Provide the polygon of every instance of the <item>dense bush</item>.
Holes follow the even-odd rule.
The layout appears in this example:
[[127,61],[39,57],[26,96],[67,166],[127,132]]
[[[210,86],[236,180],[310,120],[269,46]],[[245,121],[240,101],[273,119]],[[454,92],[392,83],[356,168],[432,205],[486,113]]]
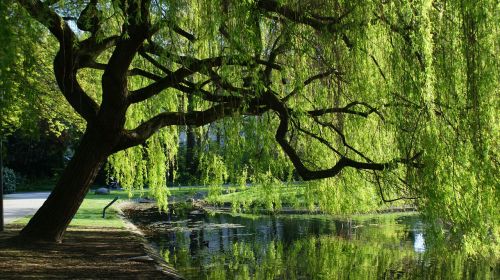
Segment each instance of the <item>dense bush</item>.
[[14,171],[12,169],[8,168],[3,168],[3,178],[4,182],[3,187],[3,192],[6,193],[12,193],[16,191],[16,175]]

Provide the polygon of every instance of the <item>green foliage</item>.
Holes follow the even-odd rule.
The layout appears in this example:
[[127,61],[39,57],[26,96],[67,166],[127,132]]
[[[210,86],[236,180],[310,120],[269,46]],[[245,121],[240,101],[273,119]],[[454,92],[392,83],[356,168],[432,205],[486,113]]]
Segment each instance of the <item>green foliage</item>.
[[307,210],[311,212],[315,212],[319,211],[330,214],[339,215],[345,215],[374,212],[404,205],[405,204],[400,202],[384,203],[380,201],[378,190],[364,181],[364,186],[355,186],[356,180],[351,184],[342,181],[338,179],[329,179],[311,182],[306,182],[298,184],[294,183],[285,183],[268,175],[266,176],[261,176],[260,180],[252,183],[243,189],[216,197],[211,197],[208,202],[216,204],[230,204],[234,212],[249,212],[262,210],[275,211],[280,210],[284,207],[301,210]]
[[[495,1],[481,1],[481,3],[451,3],[434,10],[427,4],[420,6],[425,29],[418,33],[414,40],[420,50],[424,62],[419,65],[409,56],[401,56],[403,45],[398,49],[393,64],[395,76],[399,74],[401,84],[394,86],[395,91],[412,93],[406,96],[407,102],[413,104],[422,104],[422,110],[402,110],[395,113],[401,115],[394,121],[414,128],[408,133],[398,131],[399,145],[405,151],[422,149],[424,168],[408,174],[408,178],[415,187],[414,191],[420,198],[417,202],[430,221],[440,220],[449,225],[452,232],[456,232],[470,252],[483,251],[479,243],[494,245],[487,250],[494,254],[498,247],[498,237],[500,190],[498,156],[499,144],[498,139],[500,128],[497,114],[499,107],[498,75],[494,74],[498,66],[498,57],[493,58],[500,34],[492,25],[498,22],[498,7]],[[407,67],[411,65],[415,74],[409,76],[399,70],[402,63]]]
[[305,200],[307,207],[311,210],[318,209],[331,214],[349,214],[373,212],[382,209],[392,204],[384,205],[381,202],[375,187],[351,177],[350,179],[346,176],[341,179],[329,179],[307,184],[305,194]]
[[[327,170],[344,157],[365,163],[391,163],[384,171],[361,171],[346,168],[334,178],[308,184],[303,194],[305,205],[333,213],[347,213],[380,207],[382,199],[416,204],[429,220],[455,233],[467,249],[478,248],[478,244],[499,246],[500,207],[499,157],[500,145],[500,99],[498,67],[500,63],[500,14],[498,0],[469,1],[455,0],[382,1],[376,0],[333,1],[329,0],[308,1],[282,0],[275,3],[303,13],[303,18],[258,10],[259,1],[186,1],[152,1],[152,20],[161,28],[150,40],[165,47],[154,59],[172,72],[193,60],[227,55],[240,62],[255,58],[266,60],[277,46],[284,45],[275,61],[281,69],[272,71],[266,79],[260,78],[267,65],[255,63],[225,63],[211,70],[218,75],[217,82],[245,89],[258,97],[270,89],[287,106],[290,117],[287,139],[306,167],[312,170]],[[222,194],[221,184],[236,183],[243,190],[246,183],[253,183],[261,205],[271,209],[279,209],[286,198],[280,195],[288,182],[300,180],[286,154],[276,144],[277,114],[270,111],[257,116],[237,113],[228,118],[194,129],[198,139],[196,148],[200,183],[209,186],[211,200]],[[53,39],[37,25],[23,20],[27,16],[9,1],[2,1],[0,21],[0,53],[2,105],[2,135],[41,117],[49,120],[54,132],[70,128],[78,132],[84,125],[55,93],[55,83],[49,78],[50,60],[57,48]],[[167,127],[141,145],[112,155],[108,165],[109,174],[130,191],[147,187],[165,209],[167,198],[167,177],[176,180],[180,135],[186,131],[184,127]],[[202,72],[190,76],[188,81],[202,88],[189,96],[174,88],[169,88],[145,102],[129,106],[125,128],[130,129],[163,112],[204,111],[214,105],[203,97],[203,90],[222,96],[239,95],[247,99],[245,91],[226,91],[214,83],[204,83],[209,75]],[[105,19],[98,39],[119,33],[125,40],[130,35],[122,33],[123,13],[115,0],[108,4],[102,12]],[[101,71],[85,68],[77,74],[82,86],[96,102],[101,103]],[[349,104],[359,114],[336,112],[312,118],[307,111],[326,108],[345,108]],[[166,75],[141,56],[136,56],[130,68],[139,67],[159,76]],[[150,79],[132,75],[127,81],[131,91],[151,84]],[[69,15],[77,16],[83,8],[82,2],[60,4],[60,8]],[[188,40],[169,28],[173,23],[195,36],[196,40]],[[253,202],[233,194],[237,207],[246,207]],[[322,22],[320,27],[306,24],[306,17],[313,17]],[[107,51],[97,60],[105,64],[112,53]],[[326,71],[334,73],[319,79],[309,79]],[[328,23],[330,17],[337,18],[336,22]]]
[[0,132],[2,136],[7,134],[7,127],[16,125],[19,121],[18,112],[15,112],[18,114],[12,114],[12,111],[18,111],[18,105],[14,100],[14,95],[10,94],[10,90],[12,86],[12,82],[8,78],[11,71],[11,64],[15,61],[16,55],[13,30],[8,23],[10,19],[8,15],[8,8],[12,1],[3,1],[0,4],[0,107],[2,110],[2,116],[0,119]]
[[48,131],[58,136],[66,130],[81,131],[84,127],[84,123],[67,103],[61,94],[54,78],[52,62],[57,50],[57,42],[45,30],[43,26],[37,22],[25,20],[26,14],[13,0],[3,1],[0,8],[0,106],[2,113],[0,120],[0,133],[6,137],[17,130],[35,139],[40,132],[39,123],[47,123]]
[[227,170],[222,158],[220,156],[213,154],[208,154],[200,159],[200,169],[203,171],[202,176],[202,181],[204,185],[209,187],[209,198],[219,196],[222,192],[222,185],[226,182],[227,178]]
[[7,194],[16,192],[17,181],[15,172],[11,169],[7,167],[4,167],[2,171],[3,171],[3,192]]

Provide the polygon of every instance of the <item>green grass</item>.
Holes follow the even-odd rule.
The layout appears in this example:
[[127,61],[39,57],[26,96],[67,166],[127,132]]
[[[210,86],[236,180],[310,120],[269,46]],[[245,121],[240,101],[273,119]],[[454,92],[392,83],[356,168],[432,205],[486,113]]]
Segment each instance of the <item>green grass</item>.
[[208,187],[201,186],[197,187],[199,186],[194,187],[168,187],[169,191],[170,191],[171,195],[186,194],[193,194],[199,191],[208,191]]
[[[117,216],[118,211],[115,206],[122,201],[129,199],[127,191],[112,191],[110,195],[96,195],[92,192],[89,192],[79,209],[77,213],[70,224],[73,227],[90,227],[113,228],[123,228],[125,223]],[[119,198],[112,206],[107,209],[106,214],[106,218],[102,218],[102,211],[104,207],[116,197],[117,195]],[[23,225],[27,223],[32,216],[27,216],[25,217],[14,221],[14,224]]]
[[[118,212],[115,206],[117,204],[124,200],[128,200],[128,194],[124,191],[112,191],[110,195],[96,195],[90,192],[86,197],[77,213],[70,224],[70,226],[83,227],[100,227],[123,228],[124,224],[117,214]],[[104,207],[114,199],[115,196],[120,198],[110,207],[106,211],[106,217],[102,219],[102,212]]]
[[[129,195],[127,191],[120,191],[114,190],[108,195],[97,195],[92,191],[89,192],[84,200],[77,213],[70,224],[73,227],[84,227],[107,228],[124,228],[124,223],[117,214],[119,212],[115,206],[121,202],[129,200]],[[194,188],[169,188],[171,195],[190,195],[195,193],[201,189],[193,187]],[[110,207],[106,211],[106,217],[102,219],[102,214],[103,208],[117,196],[120,198]],[[20,225],[26,225],[32,216],[26,216],[13,222],[13,224]],[[148,190],[141,191],[137,190],[132,192],[132,197],[148,196]],[[44,190],[37,187],[37,191]]]
[[169,187],[170,196],[171,196],[175,197],[175,201],[185,201],[186,199],[194,197],[196,193],[201,192],[208,192],[208,188],[206,187],[181,187],[183,188],[175,187]]

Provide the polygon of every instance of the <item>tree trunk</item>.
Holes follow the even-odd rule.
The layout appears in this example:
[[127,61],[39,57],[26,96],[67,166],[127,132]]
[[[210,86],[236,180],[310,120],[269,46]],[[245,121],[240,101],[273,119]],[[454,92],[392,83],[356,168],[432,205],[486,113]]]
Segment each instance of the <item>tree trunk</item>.
[[87,128],[78,148],[49,197],[24,228],[21,232],[19,238],[31,240],[41,240],[54,242],[61,242],[66,229],[79,208],[98,172],[110,153],[113,143],[102,135],[96,130],[91,128]]

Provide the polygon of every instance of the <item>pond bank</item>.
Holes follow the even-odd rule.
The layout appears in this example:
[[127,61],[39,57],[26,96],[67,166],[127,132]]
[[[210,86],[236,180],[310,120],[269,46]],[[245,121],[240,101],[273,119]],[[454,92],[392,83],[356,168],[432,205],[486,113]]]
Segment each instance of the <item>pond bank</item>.
[[[305,215],[310,214],[314,214],[329,215],[319,210],[313,211],[307,209],[287,207],[282,208],[274,211],[265,209],[254,209],[246,211],[240,213],[264,214],[262,215],[275,214],[281,214],[285,215],[290,214],[290,215],[294,214]],[[416,212],[419,210],[413,206],[403,206],[401,207],[397,207],[389,208],[382,210],[377,210],[372,212],[356,214],[350,216],[363,215],[378,214],[395,213],[412,212]],[[229,213],[233,213],[233,208],[226,206],[213,206],[207,205],[202,208],[208,211],[219,211]]]

